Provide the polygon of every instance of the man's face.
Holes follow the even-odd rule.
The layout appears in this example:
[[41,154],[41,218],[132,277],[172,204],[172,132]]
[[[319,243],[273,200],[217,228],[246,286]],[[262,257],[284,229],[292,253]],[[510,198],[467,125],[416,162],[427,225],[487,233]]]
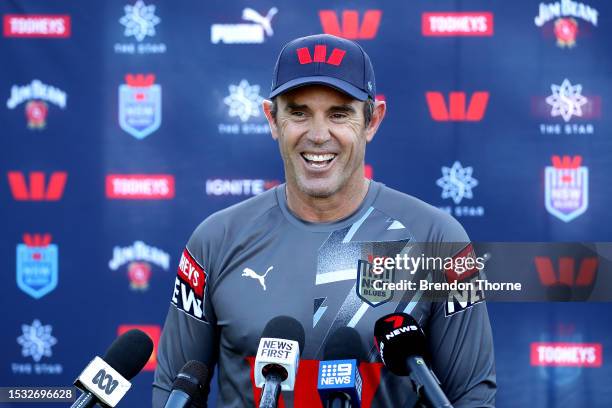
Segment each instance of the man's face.
[[364,103],[334,89],[326,86],[312,85],[298,88],[278,96],[276,122],[271,124],[273,137],[278,140],[284,163],[287,182],[309,196],[316,197],[328,197],[343,189],[350,182],[363,180],[363,166],[366,142],[374,135],[366,131],[364,117]]

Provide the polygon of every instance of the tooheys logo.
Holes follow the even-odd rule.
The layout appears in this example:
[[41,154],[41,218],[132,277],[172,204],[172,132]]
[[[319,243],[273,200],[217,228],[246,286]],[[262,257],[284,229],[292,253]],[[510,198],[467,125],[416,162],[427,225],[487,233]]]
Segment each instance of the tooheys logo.
[[185,249],[180,260],[172,298],[172,302],[177,308],[198,319],[206,321],[204,314],[204,292],[207,276],[203,268],[192,256],[187,249]]
[[422,34],[425,36],[493,36],[493,13],[489,12],[426,12],[422,14]]
[[531,344],[531,366],[549,366],[572,367],[601,367],[603,363],[602,343],[575,343],[553,342],[535,342]]
[[24,14],[18,15],[13,14],[9,15],[4,15],[4,37],[44,38],[66,38],[70,37],[71,31],[71,20],[69,15],[42,15]]
[[319,15],[324,33],[353,40],[358,39],[372,39],[376,37],[382,14],[382,10],[366,10],[360,26],[359,22],[359,12],[356,10],[344,10],[342,13],[342,25],[340,23],[337,12],[330,10],[320,10]]
[[175,194],[175,183],[174,176],[165,174],[153,174],[149,175],[139,174],[111,174],[106,176],[106,197],[112,199],[148,199],[152,200],[159,199],[172,199]]

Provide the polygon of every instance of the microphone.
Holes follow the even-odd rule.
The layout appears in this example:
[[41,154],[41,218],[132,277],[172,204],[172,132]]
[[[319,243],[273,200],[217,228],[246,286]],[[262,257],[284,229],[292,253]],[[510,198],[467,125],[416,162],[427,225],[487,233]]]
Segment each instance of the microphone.
[[439,381],[425,363],[424,357],[427,353],[426,339],[423,331],[416,320],[410,315],[403,313],[394,313],[382,317],[375,322],[374,339],[379,351],[382,360],[386,367],[394,374],[400,376],[410,376],[416,387],[417,394],[421,397],[423,393],[426,400],[432,408],[452,408],[451,404],[441,388]]
[[106,407],[115,407],[131,387],[129,380],[139,373],[147,362],[153,350],[153,342],[144,332],[134,329],[123,334],[114,341],[106,352],[103,358],[95,357],[74,382],[75,386],[82,390],[83,394],[72,404],[70,408],[92,408],[97,402]]
[[303,327],[296,319],[286,316],[278,316],[268,322],[262,333],[256,357],[254,371],[255,383],[258,388],[263,388],[259,408],[272,408],[277,406],[281,390],[290,391],[294,389],[300,354],[304,347],[305,335]]
[[362,380],[358,368],[360,362],[363,358],[364,352],[359,333],[352,327],[342,327],[335,331],[325,346],[324,353],[324,361],[319,361],[318,386],[318,391],[324,408],[340,408],[361,407]]
[[164,407],[167,408],[205,408],[208,392],[209,370],[207,366],[203,363],[195,360],[191,360],[185,364],[177,375],[173,383],[172,390]]

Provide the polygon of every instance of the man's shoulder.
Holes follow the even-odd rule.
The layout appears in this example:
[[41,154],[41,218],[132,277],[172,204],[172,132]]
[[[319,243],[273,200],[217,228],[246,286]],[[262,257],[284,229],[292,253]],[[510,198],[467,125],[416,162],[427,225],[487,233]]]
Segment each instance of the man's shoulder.
[[238,230],[243,230],[247,228],[262,217],[270,213],[270,211],[278,207],[278,202],[276,196],[277,186],[258,195],[211,214],[198,225],[193,234],[191,240],[206,237],[220,238],[228,235],[232,235]]
[[441,241],[454,242],[462,242],[469,239],[462,225],[450,214],[420,199],[413,196],[383,185],[376,203],[376,207],[381,211],[393,218],[398,220],[413,232],[412,234],[416,240]]

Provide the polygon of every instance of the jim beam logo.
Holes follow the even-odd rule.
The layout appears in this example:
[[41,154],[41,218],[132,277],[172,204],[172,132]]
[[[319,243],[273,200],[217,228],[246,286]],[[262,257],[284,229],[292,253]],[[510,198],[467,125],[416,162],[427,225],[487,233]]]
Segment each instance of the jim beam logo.
[[[357,284],[356,288],[358,297],[371,306],[375,307],[385,303],[391,300],[393,296],[393,290],[388,289],[380,290],[375,289],[375,283],[377,280],[376,287],[380,288],[387,287],[386,283],[390,283],[394,282],[395,274],[395,268],[390,269],[385,268],[383,273],[377,274],[373,272],[373,263],[365,260],[358,260],[357,275]],[[369,261],[373,261],[373,257],[370,257]]]
[[548,212],[561,220],[565,222],[569,222],[586,212],[588,205],[588,168],[582,165],[582,156],[576,156],[572,157],[568,156],[553,156],[552,159],[553,166],[546,167],[545,172],[545,205]]

